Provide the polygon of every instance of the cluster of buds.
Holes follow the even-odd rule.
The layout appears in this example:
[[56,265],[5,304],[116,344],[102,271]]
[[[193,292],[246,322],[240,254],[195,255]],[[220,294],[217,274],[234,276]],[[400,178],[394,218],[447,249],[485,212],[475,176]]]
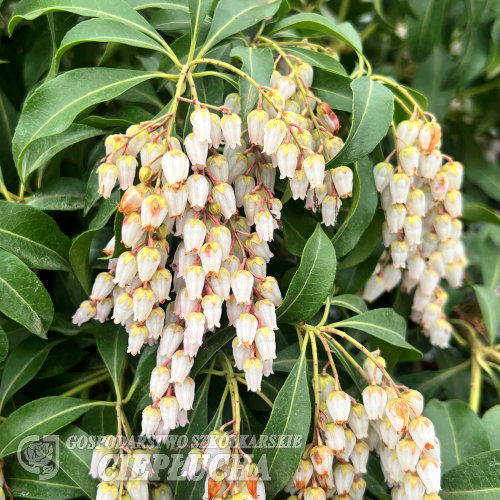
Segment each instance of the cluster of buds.
[[[447,294],[438,284],[441,278],[445,278],[451,288],[456,288],[462,285],[464,271],[467,262],[461,238],[462,224],[459,218],[462,213],[462,197],[460,191],[463,173],[463,165],[440,153],[441,127],[435,120],[423,122],[415,114],[411,119],[400,123],[396,129],[396,149],[391,155],[396,153],[398,165],[396,169],[389,163],[390,158],[374,167],[374,176],[377,189],[381,194],[381,205],[387,217],[383,227],[383,241],[386,249],[374,273],[364,288],[363,298],[370,302],[375,300],[385,291],[390,291],[400,283],[403,291],[410,293],[415,289],[411,319],[422,325],[424,334],[428,336],[432,344],[444,348],[448,346],[452,330],[442,310],[447,300]],[[443,157],[447,162],[443,166]]]
[[368,358],[364,364],[364,370],[371,382],[362,392],[363,403],[359,403],[342,390],[338,381],[324,371],[319,377],[320,401],[319,419],[315,431],[315,441],[307,447],[296,471],[285,489],[291,496],[289,500],[301,498],[305,500],[362,500],[367,486],[362,474],[367,472],[367,463],[371,451],[379,456],[384,479],[391,489],[392,500],[439,500],[440,482],[440,447],[431,421],[421,415],[424,405],[423,396],[417,391],[404,387],[401,392],[392,382],[388,385],[379,367],[385,367],[385,360],[374,352],[375,362]]
[[123,491],[121,499],[128,500],[173,500],[173,492],[169,485],[164,483],[150,482],[149,478],[153,475],[154,462],[158,449],[143,447],[135,449],[130,449],[127,442],[122,442],[121,438],[113,436],[106,436],[93,452],[91,466],[89,474],[95,479],[99,478],[102,482],[98,486],[95,500],[115,500],[119,497],[120,491]]

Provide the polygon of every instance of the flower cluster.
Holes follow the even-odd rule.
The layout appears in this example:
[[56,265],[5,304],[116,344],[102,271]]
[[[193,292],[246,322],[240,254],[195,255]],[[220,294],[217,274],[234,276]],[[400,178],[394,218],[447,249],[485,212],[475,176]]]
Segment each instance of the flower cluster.
[[364,370],[371,382],[362,392],[363,404],[359,403],[341,389],[339,382],[325,372],[319,375],[319,400],[321,404],[314,442],[308,446],[297,469],[285,490],[292,495],[288,500],[312,500],[341,499],[362,500],[367,486],[362,474],[367,473],[367,464],[370,452],[375,452],[379,457],[385,480],[392,490],[391,495],[394,500],[439,500],[440,482],[440,447],[431,421],[421,415],[424,406],[423,397],[419,392],[405,387],[401,393],[391,380],[388,386],[380,367],[385,367],[385,359],[374,354],[375,363],[371,358],[365,359]]
[[[441,127],[434,119],[424,122],[414,116],[409,120],[401,122],[396,129],[396,152],[398,165],[396,169],[388,162],[390,158],[374,167],[375,184],[381,195],[381,205],[386,214],[386,220],[383,227],[383,243],[388,249],[382,256],[378,266],[363,290],[363,298],[371,303],[385,291],[390,291],[401,282],[401,289],[408,293],[415,289],[411,318],[423,326],[423,331],[429,338],[431,343],[444,348],[448,346],[451,333],[451,326],[446,319],[443,309],[448,295],[437,283],[444,277],[452,289],[462,286],[466,258],[461,238],[462,224],[459,218],[462,213],[462,199],[460,191],[463,173],[463,165],[440,153]],[[443,158],[448,161],[443,166]]]

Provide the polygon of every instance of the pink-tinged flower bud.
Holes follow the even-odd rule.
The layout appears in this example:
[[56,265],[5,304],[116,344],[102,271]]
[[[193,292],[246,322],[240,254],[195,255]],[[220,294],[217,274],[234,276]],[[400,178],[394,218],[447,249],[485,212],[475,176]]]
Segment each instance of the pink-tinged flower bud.
[[164,269],[159,269],[153,274],[152,279],[150,283],[151,288],[155,294],[155,298],[158,302],[162,303],[166,300],[171,300],[169,295],[172,282],[172,278],[171,274],[167,269],[163,268]]
[[167,215],[167,205],[165,199],[159,195],[151,195],[144,200],[141,207],[141,215],[142,229],[146,231],[153,231],[161,225]]
[[207,142],[207,145],[211,140],[211,121],[210,112],[205,108],[199,108],[192,112],[190,117],[190,121],[193,127],[193,131],[196,138],[199,142]]
[[369,423],[367,414],[365,409],[362,404],[353,404],[350,410],[348,417],[348,422],[350,427],[353,431],[357,439],[362,439],[368,436],[368,429]]
[[184,329],[177,323],[169,323],[164,329],[160,340],[159,351],[160,354],[168,358],[172,358],[177,349],[183,341],[184,335]]
[[245,374],[245,379],[247,383],[248,390],[254,392],[261,390],[261,383],[263,375],[263,364],[258,358],[252,357],[246,361],[244,368]]
[[196,344],[201,345],[203,342],[203,336],[205,332],[205,325],[206,321],[203,313],[194,311],[187,316],[186,321],[186,328],[184,334],[184,345],[186,345],[186,340],[191,344]]
[[220,183],[227,183],[229,176],[229,164],[228,159],[223,155],[219,154],[210,157],[207,161],[207,171]]
[[201,449],[195,448],[189,452],[185,461],[182,469],[181,476],[186,477],[190,481],[201,469],[203,459]]
[[462,196],[459,190],[452,190],[447,192],[444,201],[444,205],[446,210],[451,217],[456,218],[462,216]]
[[421,500],[424,498],[425,490],[425,486],[420,478],[417,473],[410,472],[405,475],[403,482],[404,488],[407,500]]
[[103,323],[107,320],[109,314],[113,308],[114,301],[112,297],[107,297],[101,301],[96,303],[96,310],[95,319]]
[[445,173],[441,172],[437,172],[437,173],[433,179],[430,184],[431,191],[434,202],[439,201],[444,201],[445,197],[448,190],[448,181]]
[[118,178],[121,190],[125,190],[131,186],[132,186],[134,182],[137,164],[137,160],[133,156],[129,155],[123,155],[118,158],[116,162],[116,166],[118,174]]
[[398,154],[399,160],[404,172],[408,177],[412,177],[417,175],[418,168],[419,164],[419,152],[417,148],[412,146],[407,146],[400,150]]
[[276,306],[274,307],[279,307],[283,301],[277,280],[273,277],[270,276],[261,281],[260,280],[257,288],[258,290],[264,298],[269,300]]
[[310,454],[310,458],[312,462],[314,468],[318,476],[326,478],[329,477],[332,469],[334,457],[332,450],[328,446],[322,445],[318,445],[311,449]]
[[352,464],[339,462],[333,467],[333,473],[338,494],[341,495],[347,495],[350,489],[354,479],[355,472]]
[[369,447],[367,443],[363,441],[358,441],[355,445],[350,455],[350,459],[353,465],[356,474],[362,474],[367,472],[366,467],[369,456]]
[[410,189],[406,203],[410,213],[415,216],[422,217],[426,214],[426,206],[425,199],[424,195],[422,191],[418,189]]
[[146,321],[146,326],[148,330],[148,338],[156,341],[160,336],[163,330],[165,322],[165,315],[164,310],[157,306],[153,308],[151,312]]
[[266,361],[270,359],[276,359],[276,343],[274,331],[270,327],[263,326],[258,329],[255,338],[255,342],[258,350],[263,361]]
[[396,447],[396,451],[400,464],[402,468],[403,472],[407,473],[411,471],[415,471],[419,458],[421,450],[417,445],[414,440],[409,438],[405,438],[398,443]]
[[253,280],[253,276],[248,271],[244,270],[238,270],[232,275],[231,280],[231,286],[236,300],[238,304],[250,304],[252,299]]
[[209,183],[205,176],[200,175],[196,174],[195,175],[189,176],[186,182],[188,193],[188,200],[192,208],[196,210],[201,210],[205,205],[207,201],[209,190]]
[[133,297],[133,301],[134,321],[142,322],[146,320],[151,312],[154,304],[155,300],[154,294],[152,290],[147,288],[138,288],[134,293]]
[[273,219],[270,213],[266,211],[260,211],[255,216],[255,228],[258,235],[261,241],[273,241],[273,236],[274,228]]
[[203,168],[206,164],[208,153],[208,142],[200,142],[197,138],[194,133],[191,133],[186,136],[184,143],[187,155],[189,159],[193,166],[199,166]]
[[389,207],[386,215],[389,228],[392,233],[396,233],[403,229],[406,216],[407,212],[406,208],[404,204],[394,204]]
[[333,421],[337,424],[342,424],[347,422],[349,416],[351,405],[351,401],[349,396],[343,391],[338,390],[336,391],[332,391],[328,396],[326,402],[328,409]]
[[287,178],[292,179],[294,178],[297,165],[298,161],[299,151],[297,147],[291,143],[286,143],[278,147],[277,154],[277,161],[280,172],[280,178],[282,179]]
[[235,337],[232,343],[233,353],[235,364],[234,366],[239,370],[243,370],[247,360],[251,357],[251,348],[239,342],[238,337]]
[[200,257],[203,268],[206,274],[206,276],[217,275],[221,267],[222,257],[222,251],[218,244],[214,240],[205,244],[201,248],[200,253]]
[[227,314],[229,322],[229,326],[236,324],[236,320],[240,317],[241,314],[245,313],[247,306],[247,302],[239,303],[234,295],[231,295],[226,305],[227,309]]
[[384,293],[385,289],[385,284],[383,278],[379,276],[372,275],[365,285],[362,297],[365,301],[370,302],[374,301]]
[[326,444],[331,451],[336,455],[343,453],[346,447],[346,439],[345,432],[343,427],[332,422],[329,422],[326,426],[324,433],[324,439]]
[[164,176],[167,184],[172,185],[183,182],[187,179],[189,172],[189,161],[186,155],[181,151],[174,149],[165,153],[162,159],[162,176]]
[[150,166],[152,174],[156,174],[159,170],[162,162],[161,156],[164,152],[161,145],[158,143],[153,142],[149,142],[142,147],[140,151],[141,163],[142,166]]
[[268,299],[261,299],[255,303],[254,308],[255,312],[259,317],[264,325],[274,330],[278,329],[276,322],[276,308],[272,301]]
[[237,336],[240,343],[249,347],[251,347],[254,341],[256,334],[258,326],[258,322],[254,315],[247,313],[243,313],[236,319],[235,324]]
[[432,458],[428,457],[424,457],[419,460],[416,469],[418,475],[425,486],[427,494],[438,493],[441,489],[440,481],[441,477],[441,472],[440,467],[437,461]]
[[458,190],[461,188],[463,175],[463,165],[459,162],[449,162],[444,165],[441,170],[445,173],[448,179],[449,183],[449,189]]
[[363,401],[368,418],[370,420],[376,421],[384,416],[385,409],[387,402],[387,395],[385,391],[379,386],[375,385],[370,385],[365,388],[362,393]]
[[111,193],[115,185],[116,181],[118,177],[118,170],[115,165],[108,163],[102,163],[97,170],[99,180],[98,181],[99,186],[98,193],[102,195],[104,199],[108,199],[111,195]]
[[149,396],[156,400],[162,398],[167,390],[170,383],[170,370],[165,366],[161,365],[155,367],[152,372],[151,376],[150,385],[150,391]]
[[332,176],[336,191],[342,199],[352,196],[353,182],[353,173],[351,169],[344,166],[333,169]]
[[382,371],[379,366],[386,368],[386,362],[383,357],[378,355],[374,355],[377,360],[377,365],[371,358],[366,358],[363,363],[363,368],[366,373],[371,380],[374,380],[374,384],[381,385],[384,376]]
[[431,344],[443,348],[449,347],[449,341],[451,337],[452,328],[450,324],[443,318],[439,318],[429,325],[429,332]]
[[234,191],[230,185],[226,183],[220,183],[214,187],[212,191],[212,197],[216,203],[220,204],[220,209],[225,219],[229,219],[237,211]]
[[[395,398],[387,404],[385,411],[388,418],[394,429],[398,435],[406,431],[407,429],[409,418],[409,413],[410,409],[407,403],[404,399],[400,398]],[[390,446],[386,443],[391,449],[395,448]]]
[[195,383],[193,379],[187,376],[182,384],[178,383],[174,384],[174,388],[176,397],[179,404],[179,410],[191,410],[194,399],[195,391]]
[[138,212],[132,212],[124,217],[124,221],[122,227],[122,241],[125,246],[134,248],[145,235],[146,233],[142,230],[141,217]]
[[137,254],[137,264],[139,279],[143,282],[150,281],[155,272],[160,264],[161,257],[159,251],[152,247],[146,246],[139,250]]
[[391,179],[389,185],[393,204],[398,203],[406,203],[410,187],[410,183],[409,179],[407,175],[402,173],[395,173]]
[[374,166],[373,172],[376,188],[379,193],[385,190],[389,185],[394,173],[394,168],[390,163],[386,162],[381,162]]
[[123,326],[127,320],[132,316],[133,312],[133,300],[131,296],[126,292],[122,292],[118,297],[114,305],[114,309],[112,318],[115,324],[119,324],[120,322]]
[[97,276],[93,285],[92,292],[90,298],[95,301],[100,301],[104,299],[112,292],[115,285],[113,281],[113,275],[107,272],[103,272]]
[[198,265],[192,265],[187,268],[185,274],[186,289],[188,294],[189,300],[193,301],[197,299],[201,299],[202,297],[203,288],[205,283],[205,273],[202,267]]
[[406,120],[399,123],[396,129],[398,140],[398,149],[402,149],[407,145],[403,142],[407,142],[411,147],[417,140],[422,123],[420,120]]
[[123,213],[127,214],[136,210],[141,206],[145,198],[145,194],[136,186],[130,186],[125,192],[122,196],[119,207],[119,211]]
[[168,210],[168,214],[170,218],[178,217],[179,218],[181,217],[185,209],[188,197],[188,193],[187,186],[184,184],[178,187],[174,187],[167,185],[162,189],[162,193],[167,203]]
[[269,116],[267,112],[262,109],[256,109],[249,113],[247,118],[248,130],[250,141],[253,144],[264,146],[264,135],[266,126],[269,120]]
[[[245,197],[250,194],[255,187],[255,180],[253,177],[242,175],[236,179],[235,184],[235,198],[237,207],[242,207]],[[220,227],[219,225],[215,227]]]
[[209,278],[210,284],[215,293],[224,301],[229,300],[230,296],[230,274],[228,270],[222,267],[220,267],[218,275],[213,275]]
[[197,219],[191,218],[184,225],[184,244],[186,253],[191,252],[198,253],[202,246],[205,239],[206,233],[206,229],[205,225],[201,220]]
[[393,262],[394,266],[398,268],[406,268],[406,260],[408,252],[408,246],[405,241],[395,241],[391,246],[391,255]]
[[337,116],[331,109],[329,105],[324,102],[318,105],[317,114],[319,120],[328,131],[334,133],[340,128],[340,124]]
[[183,351],[179,350],[172,356],[171,375],[171,382],[176,383],[183,383],[190,371],[194,363],[194,359],[192,357],[185,355]]
[[176,397],[172,396],[166,396],[161,399],[159,405],[158,405],[160,410],[163,423],[164,429],[175,429],[177,425],[177,420],[179,409],[179,404]]
[[425,179],[432,180],[435,176],[439,170],[442,162],[442,158],[441,154],[438,150],[434,150],[428,154],[424,151],[420,152],[419,167],[419,175]]
[[91,319],[95,316],[97,311],[96,307],[90,299],[81,303],[80,306],[75,313],[72,318],[72,323],[80,326]]
[[435,437],[435,433],[434,426],[431,420],[426,417],[420,416],[411,421],[408,429],[410,434],[412,438],[420,449],[432,449]]
[[130,326],[129,332],[127,352],[132,354],[133,357],[138,354],[146,341],[148,334],[146,326],[135,322]]
[[232,113],[226,115],[222,117],[221,126],[225,142],[229,147],[233,149],[241,145],[241,119],[236,113]]
[[324,182],[325,166],[325,161],[322,155],[317,154],[313,154],[306,158],[303,162],[302,167],[305,173],[310,184],[310,188],[312,189],[323,186]]
[[220,320],[222,313],[222,301],[220,297],[214,293],[205,295],[202,301],[203,313],[205,317],[206,321],[206,326],[209,330],[214,327],[220,328]]
[[115,237],[113,236],[107,244],[105,248],[103,250],[104,253],[109,256],[113,255],[115,247]]
[[423,294],[430,296],[433,292],[437,285],[439,281],[439,277],[437,273],[431,269],[426,269],[422,274],[420,278],[420,289]]
[[137,272],[137,260],[135,255],[131,252],[123,252],[118,259],[115,272],[115,277],[113,282],[117,284],[123,288],[136,276]]
[[296,170],[294,178],[290,180],[290,187],[292,192],[292,196],[294,200],[300,199],[303,200],[305,199],[309,182],[304,170]]
[[421,127],[419,131],[418,137],[421,150],[429,152],[433,150],[437,146],[440,144],[441,136],[441,128],[439,124],[433,121],[432,122],[424,123]]

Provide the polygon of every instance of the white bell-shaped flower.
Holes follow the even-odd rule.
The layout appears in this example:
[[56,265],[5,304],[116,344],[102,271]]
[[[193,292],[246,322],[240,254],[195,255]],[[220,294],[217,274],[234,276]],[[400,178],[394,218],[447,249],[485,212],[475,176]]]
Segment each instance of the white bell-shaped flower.
[[373,170],[374,178],[377,191],[380,193],[387,187],[388,187],[391,179],[392,179],[394,171],[394,167],[390,163],[386,162],[382,162],[375,165]]
[[187,156],[181,151],[174,149],[165,153],[162,159],[162,175],[165,179],[167,184],[172,185],[183,182],[187,179],[189,172],[189,161]]
[[244,368],[245,374],[245,379],[247,383],[248,390],[254,392],[261,390],[261,385],[263,374],[263,364],[258,358],[252,357],[246,361]]
[[184,337],[184,328],[177,323],[171,323],[166,325],[160,338],[159,353],[164,356],[168,358],[172,358],[172,357],[182,342]]
[[290,181],[290,187],[292,192],[292,196],[294,200],[300,199],[304,200],[306,196],[309,182],[308,178],[304,170],[296,170],[295,175]]
[[191,218],[185,223],[184,228],[184,241],[185,253],[189,252],[198,253],[202,246],[204,242],[206,234],[206,228],[204,223],[200,219]]
[[236,113],[232,113],[223,116],[221,122],[221,126],[225,142],[229,147],[234,149],[237,146],[241,145],[241,118]]
[[177,424],[177,420],[179,409],[179,404],[175,396],[165,396],[160,400],[159,407],[161,414],[164,429],[168,429],[172,430],[176,428]]
[[121,190],[125,190],[134,184],[137,162],[136,158],[129,154],[130,155],[123,155],[118,158],[116,162],[116,167],[118,171],[118,178]]
[[107,272],[103,272],[98,275],[95,280],[93,285],[92,292],[90,298],[96,301],[101,301],[105,299],[113,290],[115,286],[113,279],[113,275]]
[[236,206],[236,202],[234,192],[232,188],[229,184],[225,183],[220,183],[213,188],[212,193],[212,197],[216,203],[220,205],[221,212],[226,219],[229,219],[237,210]]
[[216,179],[217,182],[221,183],[225,183],[228,181],[229,173],[229,161],[224,155],[218,154],[210,157],[207,161],[207,167],[206,169],[211,176]]
[[194,132],[186,136],[184,142],[185,149],[190,162],[192,163],[193,167],[198,166],[202,168],[206,165],[206,162],[208,154],[208,149],[209,143],[206,141],[200,142],[196,136]]
[[211,140],[211,118],[209,110],[205,108],[198,108],[191,113],[190,120],[193,128],[193,132],[197,140],[201,143],[205,142],[208,144]]
[[178,383],[174,384],[174,389],[176,397],[178,401],[180,410],[191,410],[194,399],[195,393],[195,383],[193,379],[187,376],[182,385]]
[[325,166],[325,161],[322,155],[316,154],[312,154],[303,161],[302,167],[309,181],[311,190],[312,189],[323,186],[324,182]]
[[155,399],[159,399],[163,397],[167,390],[169,386],[170,382],[170,370],[165,366],[161,365],[155,367],[151,373],[150,386],[150,391],[149,395]]
[[189,356],[184,354],[183,350],[179,350],[172,356],[171,373],[171,382],[176,383],[183,383],[186,378],[189,374],[194,362],[193,358]]
[[117,284],[123,288],[136,276],[137,272],[137,260],[135,255],[131,252],[123,252],[118,259],[115,271],[115,277],[113,282]]
[[391,179],[389,185],[393,204],[400,203],[406,203],[410,187],[410,183],[409,179],[407,175],[403,173],[395,173]]
[[401,203],[390,205],[386,215],[389,228],[392,233],[397,233],[403,229],[406,216],[407,212],[405,205]]
[[117,167],[113,164],[109,163],[104,163],[99,166],[97,170],[98,178],[98,185],[99,183],[98,193],[102,195],[104,199],[108,199],[111,195],[111,193],[115,185],[116,181],[118,177],[118,171]]
[[150,314],[146,320],[146,325],[148,332],[148,339],[158,340],[163,330],[165,322],[165,315],[163,309],[157,306],[153,308]]
[[341,166],[333,170],[331,175],[337,192],[342,199],[352,196],[353,182],[353,173],[351,169],[345,166]]
[[133,301],[134,321],[142,322],[146,320],[151,312],[155,301],[154,292],[150,289],[141,287],[136,290],[133,295]]
[[220,297],[214,293],[204,295],[202,302],[203,313],[205,317],[206,321],[206,326],[209,330],[214,327],[220,328],[220,320],[222,313],[222,301]]
[[229,300],[230,296],[230,289],[231,285],[230,274],[228,270],[222,267],[220,267],[218,275],[213,275],[209,278],[210,284],[213,290],[221,299],[225,301]]

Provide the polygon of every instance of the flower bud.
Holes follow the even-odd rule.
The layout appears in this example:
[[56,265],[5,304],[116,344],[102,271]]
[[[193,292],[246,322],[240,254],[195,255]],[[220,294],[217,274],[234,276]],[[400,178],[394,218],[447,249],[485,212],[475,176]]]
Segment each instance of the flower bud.
[[149,396],[153,397],[153,399],[160,399],[164,395],[168,388],[170,383],[170,370],[165,366],[161,365],[155,367],[152,372],[151,376],[150,385],[150,391]]
[[333,473],[338,494],[341,495],[347,495],[350,489],[354,479],[355,472],[352,464],[339,462],[333,467]]
[[352,170],[344,166],[336,168],[332,171],[332,177],[336,190],[340,197],[344,199],[344,198],[352,196],[353,182],[353,175]]
[[172,356],[171,375],[171,382],[176,383],[183,383],[190,371],[194,363],[194,359],[189,356],[184,354],[183,350],[179,350]]
[[462,196],[459,190],[452,190],[447,192],[444,200],[444,204],[445,208],[449,215],[453,218],[462,217]]
[[86,301],[82,302],[72,318],[72,323],[76,324],[80,327],[84,323],[88,321],[93,318],[96,314],[97,308],[90,299]]
[[193,127],[193,131],[196,138],[200,143],[206,142],[208,144],[211,140],[211,121],[210,112],[205,108],[198,108],[192,112],[190,117],[190,121]]
[[159,251],[154,248],[149,246],[144,246],[146,247],[141,248],[137,254],[137,264],[139,279],[143,282],[150,281],[153,275],[158,268],[160,261],[161,257]]
[[105,299],[112,291],[115,285],[113,279],[113,275],[107,272],[103,272],[98,275],[95,280],[93,285],[92,292],[90,298],[94,301],[100,301]]
[[200,175],[196,174],[188,177],[186,183],[188,194],[188,200],[192,208],[196,210],[200,210],[204,208],[207,201],[208,196],[209,192],[209,183],[205,176]]
[[322,155],[317,154],[313,154],[306,158],[303,163],[302,167],[309,181],[311,190],[312,189],[323,186],[324,182],[325,166],[325,161]]
[[342,424],[348,421],[351,405],[351,401],[348,395],[344,392],[340,390],[330,392],[326,402],[328,409],[333,421],[337,424]]
[[122,196],[119,206],[119,211],[123,213],[127,214],[136,210],[141,207],[142,203],[145,198],[144,194],[139,187],[135,186],[130,186],[125,192]]
[[396,233],[403,229],[406,216],[407,212],[404,204],[394,204],[389,207],[386,215],[389,228],[392,233]]
[[102,195],[104,199],[108,199],[111,195],[111,193],[115,185],[116,181],[118,177],[118,171],[116,166],[112,164],[108,163],[104,163],[99,166],[97,170],[98,176],[98,185],[99,183],[98,193]]
[[220,183],[214,187],[212,191],[212,197],[216,203],[219,203],[221,211],[225,219],[229,219],[237,211],[236,206],[236,202],[234,192],[232,188],[229,184],[225,183]]
[[442,158],[441,154],[438,150],[434,150],[428,153],[424,151],[420,152],[419,167],[419,175],[425,179],[431,180],[434,178],[440,167],[442,162]]
[[380,193],[388,186],[393,176],[394,170],[393,166],[387,162],[383,162],[376,164],[373,170],[374,178],[377,191]]
[[270,328],[265,326],[261,326],[257,331],[255,338],[255,343],[263,361],[266,361],[270,359],[276,359],[276,344],[275,335],[274,331]]
[[133,301],[134,321],[139,321],[137,322],[145,321],[148,317],[153,307],[155,300],[154,294],[152,290],[147,288],[138,288],[133,295]]
[[405,147],[404,141],[411,146],[416,142],[422,123],[420,120],[414,120],[410,119],[401,122],[397,125],[396,132],[398,139],[398,149],[401,149]]
[[225,141],[228,146],[233,149],[241,145],[241,118],[236,114],[232,113],[223,116],[221,122],[221,126]]
[[146,326],[140,324],[136,322],[130,326],[129,332],[127,352],[132,354],[133,357],[139,353],[147,338],[148,334]]
[[319,120],[329,132],[335,133],[340,127],[339,121],[337,115],[332,111],[330,107],[327,103],[323,102],[318,107],[317,112]]
[[363,441],[358,441],[355,445],[353,450],[350,455],[350,459],[353,465],[356,474],[362,474],[367,472],[366,468],[369,455],[369,448],[367,443]]
[[258,358],[252,357],[246,361],[244,368],[245,374],[245,379],[247,383],[248,390],[254,392],[261,390],[261,385],[263,373],[263,364]]
[[290,180],[290,187],[292,192],[292,196],[294,200],[301,199],[305,199],[309,182],[307,176],[303,170],[296,170],[294,178]]
[[412,146],[407,146],[400,150],[398,154],[398,158],[405,174],[409,177],[417,176],[418,167],[419,163],[419,152],[417,148]]
[[377,421],[378,419],[383,417],[385,411],[385,407],[387,403],[387,395],[385,391],[379,386],[375,385],[370,385],[365,388],[362,393],[363,401],[367,415],[369,420]]
[[117,158],[116,165],[118,178],[121,190],[125,190],[133,185],[135,177],[137,162],[136,158],[130,155],[122,155]]
[[372,302],[376,300],[385,290],[385,285],[384,280],[380,276],[372,275],[365,285],[362,297],[366,302]]
[[319,477],[329,477],[332,469],[334,457],[332,450],[328,446],[322,445],[318,445],[311,449],[310,454],[310,458],[312,462],[314,468]]
[[159,353],[169,358],[172,358],[177,349],[182,342],[184,335],[184,329],[177,323],[169,323],[164,329],[160,341],[159,349]]
[[391,179],[389,185],[393,204],[400,203],[406,203],[407,198],[409,193],[410,186],[410,182],[408,176],[402,173],[395,173]]
[[449,162],[444,165],[441,170],[445,173],[448,179],[449,183],[449,189],[458,190],[461,188],[463,175],[463,167],[461,163],[457,162]]
[[421,150],[429,152],[439,145],[441,138],[441,128],[439,124],[433,121],[432,122],[424,123],[421,127],[419,131],[418,137]]

